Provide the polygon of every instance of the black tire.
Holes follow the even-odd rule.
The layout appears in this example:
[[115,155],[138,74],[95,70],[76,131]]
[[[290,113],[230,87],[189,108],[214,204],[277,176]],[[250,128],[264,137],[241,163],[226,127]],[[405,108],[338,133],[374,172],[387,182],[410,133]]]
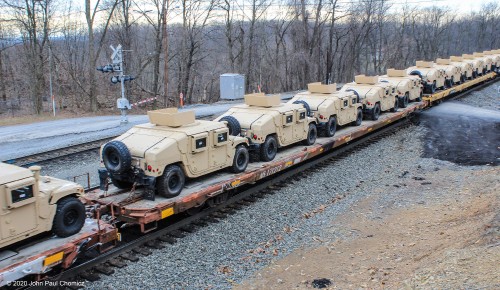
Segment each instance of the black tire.
[[380,104],[378,103],[377,102],[371,112],[371,120],[378,120],[378,119],[380,115],[381,110],[380,108]]
[[307,146],[312,145],[316,142],[317,136],[317,128],[316,124],[310,122],[308,130],[307,138],[303,140],[303,144]]
[[111,181],[114,186],[120,189],[128,189],[132,188],[133,184],[133,182],[132,182],[121,180],[111,177]]
[[477,78],[478,76],[478,69],[477,69],[475,70],[474,70],[472,74],[472,78]]
[[236,147],[235,154],[233,159],[233,163],[231,169],[232,173],[237,173],[244,172],[246,169],[248,165],[249,161],[249,153],[247,148],[243,145],[239,145]]
[[453,75],[450,79],[450,88],[454,86],[455,84],[455,80]]
[[392,112],[397,112],[399,108],[399,97],[397,97],[395,98],[394,107],[393,107],[389,110]]
[[421,91],[419,97],[417,98],[416,99],[417,102],[421,102],[423,99],[423,91]]
[[409,92],[406,92],[403,98],[403,100],[404,101],[400,102],[400,107],[402,108],[406,108],[408,106],[409,102]]
[[467,79],[465,74],[462,74],[461,76],[460,83],[464,83],[466,80]]
[[346,92],[353,92],[357,97],[357,103],[361,102],[360,101],[360,97],[358,92],[352,89],[347,89]]
[[169,165],[161,176],[156,179],[156,185],[157,193],[164,197],[168,198],[172,198],[179,195],[183,188],[185,183],[185,175],[182,169],[177,165]]
[[335,134],[337,127],[337,121],[335,117],[336,116],[331,116],[328,121],[325,125],[324,132],[324,136],[329,137],[335,136],[333,135]]
[[423,76],[421,72],[417,70],[410,72],[409,76],[410,75],[415,75],[420,77],[421,81],[423,81]]
[[260,147],[260,160],[266,162],[270,161],[274,159],[277,153],[278,145],[278,143],[275,136],[274,135],[270,135],[268,136],[267,136],[265,141]]
[[85,207],[80,200],[75,197],[65,197],[57,202],[57,209],[54,217],[52,229],[55,234],[60,237],[67,237],[75,234],[79,232],[83,226],[86,216]]
[[227,122],[227,124],[229,131],[229,135],[236,136],[240,135],[241,131],[241,126],[239,122],[235,117],[231,116],[224,116],[219,120],[220,122],[225,121]]
[[433,81],[433,82],[430,88],[430,93],[433,94],[436,92],[437,88],[436,81]]
[[357,117],[355,122],[354,123],[355,126],[360,126],[362,123],[363,117],[363,113],[361,108],[358,108],[357,111]]
[[119,174],[124,172],[130,169],[132,160],[130,152],[127,146],[123,142],[115,140],[107,143],[103,148],[102,153],[102,157],[104,165],[108,171],[115,174]]
[[306,115],[310,117],[311,115],[311,111],[310,107],[308,103],[302,100],[296,100],[298,101],[294,101],[293,104],[302,104],[303,106],[306,110]]

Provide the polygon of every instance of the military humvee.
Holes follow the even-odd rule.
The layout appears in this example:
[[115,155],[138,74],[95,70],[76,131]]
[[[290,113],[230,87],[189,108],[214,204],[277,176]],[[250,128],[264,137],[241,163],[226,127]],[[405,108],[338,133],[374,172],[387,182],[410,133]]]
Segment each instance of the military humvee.
[[443,69],[445,72],[446,85],[449,89],[450,88],[456,84],[458,84],[462,82],[463,81],[461,67],[451,63],[451,59],[445,59],[437,58],[436,61],[435,67],[438,68]]
[[496,71],[500,66],[500,50],[492,50],[490,51],[485,51],[484,54],[490,56],[492,59],[492,68],[491,66],[492,71]]
[[108,177],[116,187],[124,189],[130,188],[134,185],[145,185],[148,192],[154,191],[163,196],[169,198],[179,195],[184,186],[186,178],[195,178],[228,167],[235,173],[243,172],[246,168],[249,160],[249,156],[247,148],[248,144],[245,138],[230,136],[229,129],[225,123],[211,121],[197,120],[193,111],[178,112],[175,107],[148,112],[150,123],[137,125],[120,136],[105,144],[101,148],[101,161],[105,169],[101,168],[99,174],[101,181],[101,189],[106,189]]
[[342,87],[341,91],[345,92],[352,91],[359,95],[363,108],[364,115],[372,120],[377,120],[381,112],[390,110],[396,112],[399,106],[399,99],[396,94],[394,86],[388,82],[379,82],[379,76],[374,76],[368,77],[364,75],[357,75],[354,82],[348,83]]
[[419,77],[414,75],[408,75],[407,70],[403,70],[387,69],[387,75],[380,76],[380,81],[383,82],[385,81],[390,83],[395,86],[397,95],[399,99],[399,106],[403,108],[407,107],[409,102],[415,100],[420,102],[423,94],[421,81]]
[[249,94],[244,96],[245,104],[234,106],[215,120],[228,122],[228,124],[231,128],[231,134],[246,137],[250,143],[250,150],[254,153],[258,153],[260,161],[270,161],[274,159],[277,153],[278,148],[302,141],[306,145],[311,145],[315,143],[317,135],[316,119],[308,116],[310,112],[305,103],[297,104],[290,104],[282,103],[279,95],[266,96],[264,93]]
[[288,103],[293,104],[305,102],[310,110],[312,117],[316,118],[318,129],[323,136],[330,137],[334,136],[338,125],[341,126],[349,124],[360,125],[363,117],[362,108],[362,104],[358,102],[359,97],[352,91],[346,92],[339,92],[335,83],[333,84],[321,84],[321,82],[308,84],[308,91],[296,94]]
[[0,162],[0,193],[2,197],[0,201],[2,212],[0,216],[0,230],[1,236],[0,249],[35,235],[52,230],[57,236],[67,237],[79,232],[84,224],[86,216],[85,208],[77,196],[84,193],[83,187],[75,183],[47,176],[40,176],[40,166],[33,166],[28,169]]
[[444,70],[439,68],[435,67],[433,62],[429,61],[417,61],[415,66],[411,67],[407,69],[408,74],[413,75],[418,75],[421,79],[424,86],[424,93],[433,94],[439,88],[444,88],[445,84],[445,74]]
[[469,62],[464,61],[463,57],[459,56],[451,56],[450,58],[451,64],[455,65],[460,67],[461,71],[461,78],[462,82],[463,82],[468,79],[472,79],[473,77],[473,67],[471,63]]
[[485,65],[483,60],[474,56],[470,54],[463,54],[462,57],[464,62],[470,63],[472,65],[473,71],[473,76],[471,77],[475,78],[483,74],[484,68],[485,70]]
[[485,74],[491,71],[492,67],[493,58],[490,56],[483,53],[478,52],[474,52],[473,55],[474,57],[483,61],[484,65],[482,74],[484,75]]

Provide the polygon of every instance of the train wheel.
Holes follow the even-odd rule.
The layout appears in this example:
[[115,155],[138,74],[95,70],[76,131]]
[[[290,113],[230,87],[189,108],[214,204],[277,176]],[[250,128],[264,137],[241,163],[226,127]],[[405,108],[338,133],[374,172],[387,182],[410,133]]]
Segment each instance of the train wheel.
[[260,150],[260,159],[263,161],[270,161],[274,159],[277,153],[278,145],[276,138],[274,135],[269,135],[268,137],[267,135],[265,142],[261,145]]
[[182,169],[177,165],[169,165],[161,176],[157,178],[157,192],[162,196],[168,198],[172,198],[179,195],[182,190],[184,186],[185,180],[185,175]]

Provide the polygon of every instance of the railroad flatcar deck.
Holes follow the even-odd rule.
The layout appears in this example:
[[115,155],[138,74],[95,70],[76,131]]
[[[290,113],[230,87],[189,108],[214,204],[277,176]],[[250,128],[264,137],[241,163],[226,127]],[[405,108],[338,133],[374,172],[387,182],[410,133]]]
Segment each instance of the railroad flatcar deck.
[[179,196],[169,199],[158,196],[154,201],[142,199],[140,189],[135,192],[124,192],[110,186],[110,190],[106,192],[98,190],[87,193],[84,198],[88,204],[100,204],[121,221],[140,225],[142,231],[155,228],[146,225],[153,223],[172,215],[203,204],[209,198],[246,184],[252,183],[277,173],[289,167],[319,155],[323,152],[342,145],[350,141],[361,137],[384,126],[389,123],[394,122],[409,115],[416,110],[426,107],[426,102],[416,102],[394,113],[383,113],[377,121],[364,120],[361,126],[347,126],[338,130],[334,137],[326,138],[318,138],[315,144],[310,146],[294,145],[279,150],[275,159],[270,162],[258,162],[250,163],[245,173],[235,174],[223,170],[188,182]]
[[65,269],[71,266],[79,254],[92,247],[100,245],[112,244],[117,239],[117,229],[103,222],[92,219],[87,219],[82,229],[78,234],[65,238],[52,237],[17,250],[4,250],[0,251],[0,287],[6,285],[15,286],[16,288],[30,286],[28,280],[16,281],[29,275],[36,275],[34,279],[36,281],[42,279],[44,274],[57,267]]
[[438,101],[458,92],[460,92],[468,89],[481,83],[495,78],[498,75],[494,72],[491,72],[484,75],[471,80],[469,80],[462,84],[456,85],[451,88],[443,90],[431,95],[424,95],[423,99],[431,104],[436,101]]

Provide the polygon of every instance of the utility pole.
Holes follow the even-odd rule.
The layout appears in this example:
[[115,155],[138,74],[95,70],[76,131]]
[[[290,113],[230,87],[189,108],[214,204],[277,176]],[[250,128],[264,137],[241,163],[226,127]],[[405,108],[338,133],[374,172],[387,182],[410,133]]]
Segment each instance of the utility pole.
[[120,82],[121,86],[121,98],[117,99],[117,108],[120,109],[122,118],[121,119],[121,123],[128,123],[127,111],[131,109],[131,105],[126,97],[125,88],[125,82],[134,80],[135,77],[124,74],[123,61],[123,50],[121,44],[114,48],[111,44],[110,47],[113,51],[112,58],[112,63],[98,68],[96,69],[104,73],[117,72],[120,74],[111,77],[111,81],[114,85]]
[[162,45],[164,48],[164,107],[167,107],[168,103],[168,41],[167,20],[167,1],[169,0],[164,0],[163,7],[163,24],[164,28],[163,35],[163,41]]

